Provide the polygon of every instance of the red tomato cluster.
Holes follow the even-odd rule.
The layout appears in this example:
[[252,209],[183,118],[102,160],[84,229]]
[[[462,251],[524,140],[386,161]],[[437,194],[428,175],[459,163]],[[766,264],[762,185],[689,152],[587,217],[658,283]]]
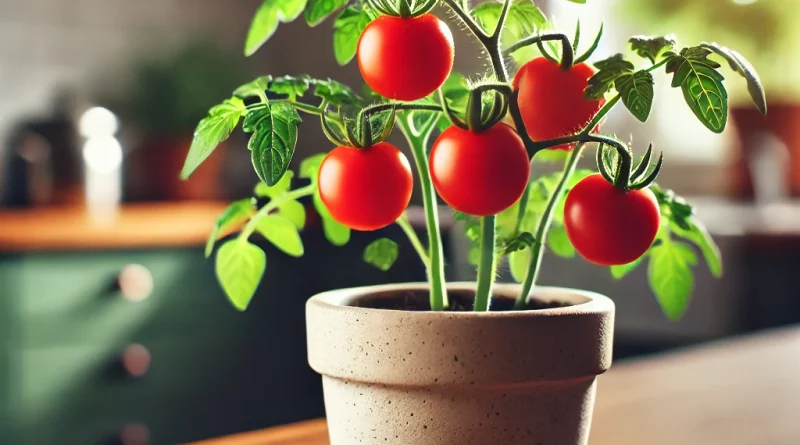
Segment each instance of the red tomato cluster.
[[[501,121],[479,132],[453,125],[445,130],[434,143],[430,153],[430,175],[435,188],[443,200],[456,210],[475,216],[495,215],[510,207],[519,200],[528,184],[530,173],[529,157],[522,139],[515,129]],[[428,96],[442,86],[453,68],[454,50],[452,34],[443,22],[430,13],[413,18],[381,16],[366,27],[358,42],[357,61],[364,80],[374,91],[390,99],[412,101]],[[384,141],[367,148],[340,146],[330,152],[321,164],[318,180],[320,197],[334,219],[351,228],[359,230],[375,230],[393,223],[403,214],[410,200],[413,184],[409,160],[395,147]],[[605,265],[626,264],[643,255],[654,241],[660,222],[659,205],[650,190],[620,190],[597,174],[583,179],[570,192],[566,200],[564,222],[569,239],[582,256],[592,262]],[[536,142],[573,134],[583,128],[603,106],[604,100],[585,100],[583,93],[594,70],[583,62],[566,69],[557,63],[540,56],[522,66],[513,80],[512,88],[518,92],[518,106],[529,137]],[[572,146],[555,147],[568,150]]]

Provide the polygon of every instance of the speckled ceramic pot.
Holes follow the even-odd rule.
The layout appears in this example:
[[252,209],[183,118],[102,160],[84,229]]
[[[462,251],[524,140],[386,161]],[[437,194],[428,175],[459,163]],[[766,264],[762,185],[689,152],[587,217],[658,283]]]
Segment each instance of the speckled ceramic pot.
[[[539,288],[533,293],[537,299],[570,303],[569,307],[531,311],[475,313],[469,312],[431,312],[372,309],[352,306],[354,301],[425,290],[426,284],[405,284],[339,290],[318,295],[307,302],[308,348],[310,366],[322,375],[331,445],[586,445],[589,434],[597,376],[609,368],[611,361],[614,309],[613,301],[598,294],[570,289]],[[496,285],[494,295],[512,297],[518,289],[516,285]],[[463,283],[449,285],[450,290],[471,291],[475,285]]]

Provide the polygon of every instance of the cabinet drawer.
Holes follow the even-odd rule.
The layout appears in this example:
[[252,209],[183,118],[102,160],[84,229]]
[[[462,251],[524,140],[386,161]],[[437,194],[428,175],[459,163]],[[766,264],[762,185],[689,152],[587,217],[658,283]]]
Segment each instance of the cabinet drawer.
[[21,343],[27,347],[80,344],[105,344],[128,339],[144,330],[158,331],[163,334],[201,330],[210,319],[221,324],[232,317],[214,315],[227,312],[233,317],[235,311],[231,310],[216,282],[212,263],[205,261],[200,251],[192,249],[143,252],[59,253],[34,255],[23,258],[18,279],[21,291],[17,298],[21,332]]
[[227,337],[208,333],[201,336],[176,337],[143,344],[152,359],[146,373],[140,377],[127,376],[115,362],[124,346],[81,346],[23,350],[20,355],[18,411],[25,439],[21,444],[50,445],[101,443],[117,434],[127,425],[141,425],[149,431],[152,444],[175,444],[322,415],[319,379],[305,364],[304,350],[291,345],[271,342],[265,335],[262,341],[241,345],[246,339],[245,333]]

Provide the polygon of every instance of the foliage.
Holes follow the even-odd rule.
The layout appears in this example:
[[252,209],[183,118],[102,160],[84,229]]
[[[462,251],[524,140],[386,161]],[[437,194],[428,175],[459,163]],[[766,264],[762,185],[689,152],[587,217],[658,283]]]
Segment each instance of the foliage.
[[[756,108],[766,114],[766,99],[757,73],[740,53],[712,42],[680,48],[675,36],[633,36],[628,42],[635,61],[620,53],[594,63],[596,70],[583,94],[588,99],[606,98],[605,106],[578,133],[547,141],[531,141],[526,137],[505,64],[505,56],[513,55],[521,62],[519,49],[536,48],[566,69],[590,56],[602,36],[602,30],[586,52],[576,57],[580,34],[579,26],[573,39],[550,28],[547,18],[532,2],[520,0],[488,1],[470,9],[464,0],[441,0],[484,47],[492,72],[473,81],[454,71],[436,94],[411,102],[389,102],[369,90],[363,96],[337,81],[306,76],[261,76],[234,89],[233,96],[213,107],[198,125],[182,176],[188,176],[238,125],[251,134],[248,147],[261,182],[253,190],[262,207],[250,198],[236,201],[217,219],[205,251],[210,256],[219,237],[242,225],[239,235],[222,243],[216,254],[216,270],[222,287],[237,310],[246,309],[267,266],[266,253],[249,239],[256,233],[291,257],[305,254],[301,235],[307,216],[302,199],[308,199],[320,217],[325,238],[338,247],[349,242],[351,230],[334,219],[320,198],[317,176],[325,154],[314,155],[300,163],[297,178],[307,185],[292,187],[296,177],[290,168],[303,115],[317,118],[330,140],[369,150],[370,141],[383,140],[396,126],[404,133],[414,153],[425,204],[429,246],[424,247],[406,220],[399,222],[431,276],[431,308],[446,307],[436,203],[425,148],[433,132],[464,120],[461,116],[495,116],[518,129],[529,153],[539,162],[564,162],[564,171],[531,179],[523,199],[499,214],[480,218],[456,212],[472,246],[468,257],[479,269],[476,309],[486,309],[498,259],[506,257],[513,277],[524,284],[517,303],[525,302],[526,290],[534,284],[544,250],[568,259],[577,255],[564,226],[564,203],[572,187],[594,171],[575,167],[586,142],[616,148],[599,152],[598,161],[603,167],[615,163],[632,179],[657,176],[661,161],[651,168],[652,149],[647,150],[639,167],[632,168],[632,150],[615,138],[590,133],[619,101],[641,122],[648,120],[654,99],[654,71],[663,68],[671,77],[671,86],[680,89],[690,110],[710,131],[721,132],[727,124],[728,98],[719,58],[744,79]],[[661,227],[650,249],[635,262],[610,267],[612,278],[621,279],[646,261],[649,285],[668,319],[678,319],[687,309],[694,283],[693,269],[701,256],[714,276],[722,276],[720,252],[689,204],[669,190],[650,184],[661,211]],[[264,0],[255,14],[244,50],[250,56],[270,38],[281,24],[302,17],[310,27],[332,18],[334,57],[343,66],[356,56],[359,37],[366,25],[381,13],[399,14],[411,21],[416,7],[426,12],[433,2],[411,3],[397,0]],[[381,237],[365,247],[363,261],[385,271],[394,264],[401,250],[395,241]],[[575,144],[572,152],[545,149]]]

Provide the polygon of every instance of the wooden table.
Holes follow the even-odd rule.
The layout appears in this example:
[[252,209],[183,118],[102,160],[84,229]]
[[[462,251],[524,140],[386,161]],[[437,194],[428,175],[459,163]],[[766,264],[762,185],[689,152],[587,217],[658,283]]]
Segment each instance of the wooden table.
[[[590,445],[800,445],[800,328],[792,328],[729,341],[720,342],[673,353],[621,363],[600,379]],[[196,443],[195,445],[328,445],[325,422],[318,420]]]

